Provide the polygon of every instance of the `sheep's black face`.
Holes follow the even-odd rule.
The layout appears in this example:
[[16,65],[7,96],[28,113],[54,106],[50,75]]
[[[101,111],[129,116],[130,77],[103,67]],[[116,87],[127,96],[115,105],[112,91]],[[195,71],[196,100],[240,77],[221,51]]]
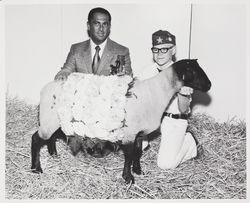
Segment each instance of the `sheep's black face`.
[[173,64],[173,66],[179,79],[180,80],[184,82],[184,86],[187,86],[192,88],[196,90],[199,90],[203,92],[207,92],[211,87],[211,83],[205,72],[203,70],[199,65],[197,61],[197,59],[186,59],[178,61],[177,62]]

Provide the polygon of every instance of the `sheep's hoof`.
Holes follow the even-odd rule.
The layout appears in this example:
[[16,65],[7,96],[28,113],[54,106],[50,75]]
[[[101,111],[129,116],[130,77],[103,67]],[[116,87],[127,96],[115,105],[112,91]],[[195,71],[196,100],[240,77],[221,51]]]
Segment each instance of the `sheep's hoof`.
[[43,173],[43,171],[41,167],[36,167],[38,168],[31,168],[31,171],[34,173],[38,173],[36,174]]
[[48,150],[49,154],[52,156],[57,156],[58,155],[56,150],[54,151],[55,150],[50,151],[52,150]]
[[126,184],[128,184],[132,182],[133,185],[135,183],[134,178],[132,174],[123,174],[122,176],[125,181]]

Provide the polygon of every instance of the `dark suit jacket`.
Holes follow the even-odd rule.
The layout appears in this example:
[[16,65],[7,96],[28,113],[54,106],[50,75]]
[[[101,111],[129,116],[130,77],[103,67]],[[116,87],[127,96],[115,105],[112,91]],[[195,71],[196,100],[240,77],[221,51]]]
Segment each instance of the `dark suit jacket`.
[[[64,64],[61,71],[77,72],[88,73],[93,73],[92,68],[92,60],[91,55],[90,40],[86,40],[86,41],[72,45],[70,51]],[[117,56],[118,55],[124,55],[125,57],[125,68],[126,74],[132,74],[131,63],[129,51],[129,49],[115,42],[108,38],[107,37],[107,42],[100,60],[100,62],[99,66],[97,70],[94,74],[101,75],[109,75],[111,69],[110,65],[116,65],[115,60],[116,62]]]

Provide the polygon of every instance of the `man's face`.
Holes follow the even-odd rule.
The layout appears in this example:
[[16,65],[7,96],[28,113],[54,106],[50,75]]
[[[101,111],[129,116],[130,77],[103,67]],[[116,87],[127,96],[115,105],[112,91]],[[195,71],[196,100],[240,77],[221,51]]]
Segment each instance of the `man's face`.
[[95,43],[98,45],[105,41],[108,36],[109,36],[110,32],[110,28],[111,26],[108,15],[100,13],[95,13],[93,17],[90,22],[87,23],[88,30],[91,38],[94,42]]
[[162,53],[161,50],[158,50],[158,53],[154,53],[154,50],[151,51],[153,51],[153,60],[160,66],[162,66],[168,63],[172,60],[173,55],[174,55],[176,50],[175,49],[175,45],[171,44],[159,44],[161,45],[157,45],[153,46],[153,49],[155,49],[157,52],[157,49],[163,49],[162,51],[166,52],[164,53]]

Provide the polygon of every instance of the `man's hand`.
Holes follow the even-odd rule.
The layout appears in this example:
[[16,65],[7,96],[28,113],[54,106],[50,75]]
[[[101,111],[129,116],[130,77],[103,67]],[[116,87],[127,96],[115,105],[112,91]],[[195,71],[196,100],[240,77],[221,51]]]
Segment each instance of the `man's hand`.
[[69,72],[62,70],[58,72],[54,79],[55,80],[61,80],[65,81],[70,73],[71,72]]

